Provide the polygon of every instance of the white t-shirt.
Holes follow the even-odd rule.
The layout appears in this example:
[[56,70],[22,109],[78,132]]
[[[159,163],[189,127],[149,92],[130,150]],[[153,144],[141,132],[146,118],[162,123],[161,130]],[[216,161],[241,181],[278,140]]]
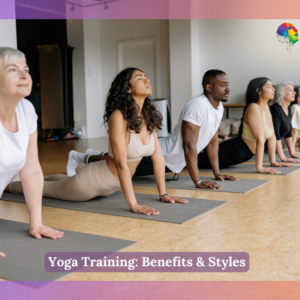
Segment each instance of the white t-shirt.
[[197,153],[199,154],[208,144],[217,131],[223,116],[224,109],[221,102],[216,110],[204,94],[203,94],[190,99],[183,109],[176,126],[170,136],[160,139],[159,140],[163,154],[165,159],[166,165],[171,171],[178,173],[186,166],[185,156],[184,155],[183,142],[181,130],[183,120],[194,124],[200,127],[197,144]]
[[27,151],[29,140],[29,135],[35,131],[37,127],[37,116],[34,108],[31,102],[23,98],[18,104],[16,108],[16,113],[18,125],[18,132],[14,133],[7,131],[4,127],[0,121],[0,198],[3,192],[6,187],[11,181],[19,172],[25,164]]

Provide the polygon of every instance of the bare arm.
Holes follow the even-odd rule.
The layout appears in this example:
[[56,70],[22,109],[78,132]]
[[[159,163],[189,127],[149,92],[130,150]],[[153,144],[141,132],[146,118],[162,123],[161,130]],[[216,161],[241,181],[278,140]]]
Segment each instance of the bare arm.
[[[281,141],[278,141],[277,142],[276,148],[279,155],[282,161],[287,162],[300,162],[300,160],[294,158],[300,158],[300,156],[295,150],[295,144],[294,146],[292,137],[287,137],[289,138],[285,138],[286,143],[288,147],[291,158],[288,158],[286,157],[282,148],[282,144]],[[282,151],[283,156],[283,160],[281,157],[279,153],[279,151]],[[278,143],[280,142],[280,144]]]
[[198,161],[197,144],[200,127],[187,121],[182,121],[182,128],[183,146],[187,167],[192,180],[198,188],[202,188],[221,189],[221,188],[216,182],[212,181],[202,181],[198,184],[196,184],[200,181],[200,177],[198,167]]
[[[256,168],[258,173],[265,173],[276,174],[281,173],[273,168],[264,168],[263,165],[264,145],[265,141],[264,137],[264,133],[262,124],[263,120],[262,114],[258,106],[255,103],[248,105],[246,118],[252,132],[256,140]],[[275,162],[275,149],[276,139],[274,133],[271,138],[268,139],[268,150],[271,166],[280,166],[282,165]]]
[[[155,143],[155,150],[151,156],[151,158],[153,162],[154,175],[158,190],[160,196],[166,194],[165,181],[165,160],[163,156],[156,132],[153,132],[153,135]],[[160,201],[172,203],[178,202],[183,203],[188,203],[188,201],[184,199],[181,199],[167,195],[160,199],[162,200]]]
[[120,111],[115,111],[111,116],[109,120],[109,136],[114,157],[115,164],[117,169],[122,190],[124,194],[126,200],[130,208],[133,212],[150,215],[157,215],[160,213],[150,207],[138,205],[134,192],[132,182],[130,171],[127,164],[127,155],[126,138],[127,124]]
[[43,236],[54,239],[61,238],[63,235],[63,233],[58,231],[42,225],[42,193],[44,180],[42,170],[38,159],[37,140],[37,130],[31,134],[29,138],[29,142],[27,151],[26,162],[19,174],[22,184],[24,194],[30,218],[30,229],[29,233],[36,238],[39,239]]
[[[257,172],[262,173],[280,173],[274,169],[268,168],[264,168],[263,166],[264,144],[265,144],[264,133],[262,124],[263,120],[262,113],[257,105],[253,103],[248,106],[245,117],[248,124],[256,140],[256,166]],[[268,140],[268,147],[270,146],[270,149],[268,148],[269,158],[270,156],[270,162],[275,161],[275,134]]]
[[218,131],[217,131],[211,140],[207,147],[207,152],[210,163],[211,166],[216,179],[221,181],[228,180],[238,181],[239,179],[236,178],[232,176],[224,174],[220,174],[219,165],[219,154],[218,156],[219,148],[218,135]]
[[183,120],[182,125],[183,149],[184,149],[185,158],[188,170],[191,178],[195,185],[200,181],[200,177],[198,167],[197,144],[200,127],[189,122]]

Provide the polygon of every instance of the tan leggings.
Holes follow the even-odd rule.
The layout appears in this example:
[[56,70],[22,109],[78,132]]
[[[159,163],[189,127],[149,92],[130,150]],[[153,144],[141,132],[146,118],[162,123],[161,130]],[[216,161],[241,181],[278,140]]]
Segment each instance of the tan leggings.
[[[86,201],[98,196],[107,196],[120,189],[120,182],[118,178],[111,173],[106,164],[106,160],[91,163],[82,168],[77,174],[71,177],[63,174],[52,175],[43,177],[45,181],[44,183],[43,196],[57,199],[73,201]],[[10,182],[9,188],[11,192],[23,193],[21,182]]]

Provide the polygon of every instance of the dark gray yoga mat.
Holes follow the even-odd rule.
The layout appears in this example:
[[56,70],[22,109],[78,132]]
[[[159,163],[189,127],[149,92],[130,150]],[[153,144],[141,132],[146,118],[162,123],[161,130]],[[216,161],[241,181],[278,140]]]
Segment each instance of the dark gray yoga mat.
[[39,240],[29,236],[28,232],[29,228],[29,224],[0,219],[0,251],[6,253],[5,258],[0,258],[0,278],[16,281],[26,281],[26,284],[36,286],[36,284],[27,281],[51,281],[56,280],[69,274],[70,273],[49,273],[45,271],[44,264],[44,257],[47,252],[116,252],[135,244],[136,242],[114,238],[107,237],[64,230],[64,237],[57,240],[53,240],[46,238]]
[[[144,215],[131,212],[122,192],[116,192],[108,197],[98,197],[85,202],[78,202],[57,200],[43,197],[43,206],[53,207],[96,213],[149,220],[168,222],[182,224],[227,202],[225,201],[195,199],[185,198],[190,201],[188,204],[174,203],[176,204],[167,203],[159,201],[158,195],[141,194],[135,193],[138,204],[148,206],[153,208],[160,212],[160,214],[155,216],[153,215]],[[15,194],[4,193],[1,199],[16,202],[24,203],[24,196]]]
[[[255,164],[241,164],[232,166],[223,169],[219,169],[222,174],[227,173],[234,173],[253,174],[263,174],[257,172]],[[281,174],[275,174],[278,175],[288,175],[292,173],[300,168],[300,166],[284,167],[273,167],[270,165],[264,165],[264,167],[268,168],[272,168],[277,170],[281,172]],[[209,169],[199,169],[199,171],[206,172],[212,171]],[[267,175],[273,175],[271,174],[264,174]]]
[[[216,181],[215,178],[209,177],[201,177],[202,181],[212,180],[217,182],[223,189],[216,190],[208,189],[203,189],[203,191],[223,192],[238,193],[242,193],[244,194],[253,190],[269,182],[269,180],[240,179],[239,181]],[[189,176],[180,175],[178,180],[174,180],[172,181],[166,182],[166,187],[169,188],[179,189],[196,190],[201,190],[195,186],[193,182]],[[133,185],[137,186],[141,186],[156,187],[154,176],[142,176],[140,177],[133,177]],[[166,179],[170,179],[175,175],[166,175]]]

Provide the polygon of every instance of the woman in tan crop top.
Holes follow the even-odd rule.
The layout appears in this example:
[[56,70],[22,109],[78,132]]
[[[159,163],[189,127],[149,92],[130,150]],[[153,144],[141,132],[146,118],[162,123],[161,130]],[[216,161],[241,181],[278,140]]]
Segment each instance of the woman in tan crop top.
[[[248,86],[246,94],[246,106],[244,110],[244,114],[241,120],[241,126],[239,130],[239,137],[222,142],[219,146],[219,168],[225,168],[231,165],[239,164],[247,161],[255,155],[256,157],[256,168],[258,173],[264,173],[277,174],[281,172],[272,168],[267,168],[263,167],[263,159],[265,142],[267,139],[269,158],[272,167],[289,167],[289,165],[281,163],[275,161],[275,153],[276,141],[271,114],[267,104],[269,100],[273,99],[275,90],[270,80],[264,77],[252,79]],[[206,151],[198,155],[198,166],[202,168],[210,168],[209,160]]]
[[[150,82],[143,72],[135,68],[128,68],[119,73],[112,83],[107,97],[104,120],[109,129],[110,151],[107,159],[91,163],[85,166],[76,174],[70,177],[63,174],[45,176],[43,196],[57,199],[73,201],[86,201],[98,196],[106,196],[111,194],[121,188],[131,211],[142,214],[151,215],[157,215],[160,213],[152,208],[138,204],[136,200],[131,179],[140,161],[143,156],[152,156],[155,177],[161,201],[172,203],[188,203],[186,199],[181,199],[169,196],[165,190],[165,163],[158,140],[156,130],[161,128],[162,117],[150,100],[151,90]],[[5,191],[23,193],[21,182],[11,182]]]

